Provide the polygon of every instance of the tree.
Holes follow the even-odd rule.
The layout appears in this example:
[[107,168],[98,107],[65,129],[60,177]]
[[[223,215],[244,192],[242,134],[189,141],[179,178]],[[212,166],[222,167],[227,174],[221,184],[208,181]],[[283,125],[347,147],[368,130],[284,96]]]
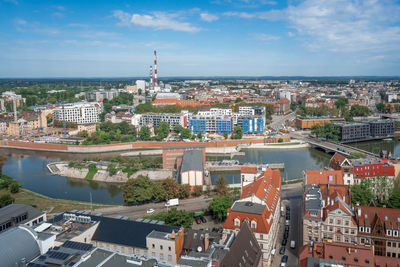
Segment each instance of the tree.
[[134,179],[130,179],[124,184],[123,189],[123,194],[124,200],[126,203],[130,203],[143,202],[151,200],[153,196],[153,184],[149,178],[148,176],[139,175],[138,177]]
[[197,197],[201,196],[203,193],[203,186],[195,186],[193,192],[192,191],[192,196]]
[[153,185],[153,199],[159,201],[163,201],[168,199],[168,196],[166,191],[162,183],[160,182],[154,182]]
[[143,126],[140,131],[139,134],[140,141],[141,140],[150,140],[150,130],[147,126]]
[[240,126],[236,126],[234,129],[233,133],[231,138],[234,139],[242,139],[243,133],[242,128]]
[[191,137],[191,131],[189,129],[185,128],[181,131],[181,138],[185,138],[186,139]]
[[78,132],[77,136],[79,137],[86,138],[89,136],[87,131],[85,130]]
[[282,143],[283,141],[282,137],[281,139],[280,137],[278,140],[278,143]]
[[186,198],[188,198],[190,194],[190,185],[188,184],[180,184],[178,187],[178,193],[177,197],[181,199]]
[[166,225],[182,227],[186,228],[190,228],[192,224],[193,220],[193,218],[192,214],[183,210],[178,210],[175,208],[171,208],[170,210],[161,212],[147,217],[148,219],[155,220],[164,221]]
[[313,125],[311,128],[311,134],[315,135],[317,138],[323,135],[324,134],[323,129],[324,128],[320,125]]
[[271,120],[272,118],[272,116],[275,112],[275,108],[274,106],[270,104],[266,104],[265,107],[265,116],[266,120]]
[[228,182],[227,181],[223,175],[221,175],[216,179],[216,183],[215,187],[216,191],[219,195],[227,195],[227,194],[229,190],[228,186]]
[[223,221],[227,216],[227,209],[231,207],[232,203],[232,202],[229,197],[229,196],[225,195],[227,196],[218,196],[214,197],[210,204],[209,209],[210,213],[212,214],[213,218],[220,220],[218,221]]
[[8,193],[2,193],[4,194],[0,194],[0,208],[4,207],[5,206],[9,205],[13,203],[15,199]]
[[14,182],[10,184],[9,189],[12,194],[18,193],[20,190],[21,186],[18,182],[14,181]]
[[108,171],[110,176],[112,176],[116,174],[118,170],[117,169],[115,164],[111,163],[108,165]]
[[355,117],[360,116],[364,117],[368,116],[370,112],[368,107],[359,105],[353,105],[350,110],[350,115]]
[[167,137],[170,131],[170,126],[168,122],[160,122],[159,125],[157,132],[158,138],[160,140],[162,140]]
[[342,108],[346,107],[346,106],[348,103],[348,99],[345,97],[341,97],[337,99],[335,103],[335,105],[338,109],[342,109]]
[[383,103],[380,103],[376,104],[376,107],[378,111],[382,113],[385,112],[385,105]]
[[224,139],[228,139],[228,133],[225,132],[223,135],[224,137]]
[[202,132],[198,132],[197,135],[197,137],[200,141],[202,138]]
[[176,180],[175,180],[171,178],[168,178],[164,180],[163,179],[162,183],[167,195],[168,200],[169,199],[177,197],[179,193],[179,185]]
[[357,184],[352,186],[350,190],[351,192],[351,200],[354,206],[358,203],[363,206],[365,206],[369,204],[371,200],[375,199],[372,189],[371,181],[367,179],[363,179],[359,185]]
[[240,97],[237,97],[235,101],[235,103],[239,103],[243,101],[242,100]]
[[400,191],[395,189],[395,190],[392,191],[389,197],[387,204],[389,208],[399,209],[400,207]]
[[177,134],[180,134],[184,128],[180,125],[176,125],[173,127],[173,131]]

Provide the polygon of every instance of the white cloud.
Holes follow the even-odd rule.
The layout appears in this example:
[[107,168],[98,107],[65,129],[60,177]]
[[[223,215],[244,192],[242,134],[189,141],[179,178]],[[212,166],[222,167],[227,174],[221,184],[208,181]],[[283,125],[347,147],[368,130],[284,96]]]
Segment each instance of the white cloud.
[[289,21],[300,35],[311,37],[307,41],[307,46],[312,49],[327,49],[331,51],[351,51],[370,50],[368,51],[400,49],[400,26],[394,26],[394,24],[400,22],[400,6],[391,1],[363,0],[364,1],[330,0],[307,0],[297,6],[290,6],[287,11]]
[[162,12],[155,12],[151,15],[133,14],[132,16],[128,13],[119,10],[113,12],[113,16],[121,21],[117,25],[123,26],[136,25],[138,26],[154,28],[156,30],[170,30],[188,32],[197,32],[201,30],[200,28],[196,27],[189,23],[180,21],[177,14],[168,13]]
[[287,33],[289,37],[294,37],[296,35],[292,32],[289,32]]
[[217,20],[218,20],[218,16],[216,16],[216,15],[205,12],[201,13],[200,14],[200,18],[205,21],[210,22]]
[[245,19],[259,19],[275,21],[278,20],[283,20],[286,16],[286,10],[268,10],[270,11],[258,12],[227,12],[223,13],[224,16],[237,17]]
[[265,41],[269,41],[278,40],[281,38],[278,36],[268,34],[260,33],[254,33],[256,34],[252,34],[253,38],[256,40]]

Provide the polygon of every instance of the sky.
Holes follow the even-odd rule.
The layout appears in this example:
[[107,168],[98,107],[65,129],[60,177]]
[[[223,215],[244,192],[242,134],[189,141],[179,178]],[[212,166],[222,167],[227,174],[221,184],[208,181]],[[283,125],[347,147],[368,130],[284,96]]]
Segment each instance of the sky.
[[392,76],[400,76],[400,0],[223,0],[195,1],[121,0],[117,1],[93,0],[70,0],[66,1],[48,0],[0,0],[0,78],[97,77],[136,77],[149,75],[149,66],[153,64],[153,51],[157,49],[159,77],[178,76]]

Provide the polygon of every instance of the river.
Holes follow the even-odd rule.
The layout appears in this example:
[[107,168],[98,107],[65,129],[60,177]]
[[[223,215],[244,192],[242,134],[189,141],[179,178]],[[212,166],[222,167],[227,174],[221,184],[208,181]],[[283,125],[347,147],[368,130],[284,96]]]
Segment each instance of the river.
[[[120,185],[102,183],[51,175],[46,166],[48,163],[63,160],[85,158],[81,156],[60,153],[30,152],[20,151],[0,150],[1,154],[7,155],[8,160],[4,165],[2,170],[4,174],[14,178],[25,188],[38,193],[54,198],[82,201],[90,201],[90,193],[94,203],[111,204],[123,204],[123,199]],[[310,148],[301,148],[303,149],[285,150],[264,150],[260,149],[244,150],[245,156],[236,156],[234,159],[244,163],[248,162],[257,163],[285,163],[285,169],[282,173],[282,177],[285,181],[302,177],[302,172],[307,169],[322,169],[328,166],[331,155],[323,153],[322,151]],[[358,147],[375,152],[380,149],[385,149],[391,151],[395,157],[400,157],[400,143],[397,141],[376,141],[355,144]],[[240,183],[240,173],[211,173],[213,183],[219,175],[223,174],[229,183]],[[107,153],[96,156],[106,160],[117,153]],[[218,156],[207,156],[207,160],[220,160],[226,158]]]

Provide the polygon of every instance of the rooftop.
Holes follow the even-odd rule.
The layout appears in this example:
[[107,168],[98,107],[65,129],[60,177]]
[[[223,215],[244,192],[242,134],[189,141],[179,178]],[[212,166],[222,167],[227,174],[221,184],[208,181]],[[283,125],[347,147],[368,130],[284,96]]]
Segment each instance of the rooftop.
[[262,215],[266,206],[261,204],[255,203],[253,203],[249,201],[250,202],[235,202],[232,207],[232,211],[246,213],[250,213],[255,214]]
[[35,218],[43,214],[43,212],[31,206],[23,204],[11,204],[9,205],[4,207],[0,209],[0,224],[1,224],[13,218],[24,214],[27,213],[27,218],[19,223],[22,224]]
[[184,152],[181,170],[181,173],[193,170],[199,171],[203,171],[204,167],[203,160],[203,151],[201,150],[187,150]]

